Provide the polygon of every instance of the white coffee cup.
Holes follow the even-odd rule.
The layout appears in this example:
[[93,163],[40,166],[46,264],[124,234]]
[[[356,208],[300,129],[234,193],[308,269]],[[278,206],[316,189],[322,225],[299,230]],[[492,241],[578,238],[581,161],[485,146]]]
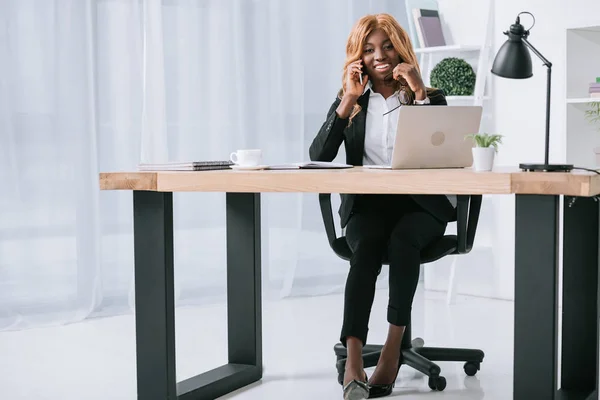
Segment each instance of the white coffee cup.
[[230,156],[230,160],[235,164],[241,166],[256,166],[261,164],[262,160],[262,151],[259,149],[245,149],[243,150],[237,150],[236,152],[232,152]]

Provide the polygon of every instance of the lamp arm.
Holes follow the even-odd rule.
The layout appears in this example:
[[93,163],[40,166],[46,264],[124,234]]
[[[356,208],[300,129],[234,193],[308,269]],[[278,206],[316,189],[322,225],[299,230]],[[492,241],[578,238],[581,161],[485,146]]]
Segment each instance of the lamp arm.
[[550,134],[549,130],[550,126],[550,113],[551,91],[551,79],[552,63],[547,60],[542,54],[529,43],[525,37],[523,37],[522,40],[531,51],[542,60],[544,64],[547,68],[547,86],[546,109],[546,113],[545,146],[545,165],[549,165],[549,146]]
[[543,61],[544,65],[550,68],[552,67],[552,63],[543,56],[525,37],[520,38],[532,52]]

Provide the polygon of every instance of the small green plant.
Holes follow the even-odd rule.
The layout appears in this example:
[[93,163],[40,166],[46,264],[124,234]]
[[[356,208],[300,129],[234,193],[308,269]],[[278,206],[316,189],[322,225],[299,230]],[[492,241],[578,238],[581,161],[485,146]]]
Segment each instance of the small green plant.
[[478,133],[476,134],[470,134],[465,136],[465,139],[472,139],[477,148],[478,147],[486,148],[490,147],[494,147],[495,151],[498,152],[498,145],[502,143],[502,139],[503,135],[496,134]]
[[590,103],[589,108],[585,113],[586,120],[591,123],[591,124],[598,123],[598,127],[597,128],[599,132],[600,130],[600,102],[594,102]]

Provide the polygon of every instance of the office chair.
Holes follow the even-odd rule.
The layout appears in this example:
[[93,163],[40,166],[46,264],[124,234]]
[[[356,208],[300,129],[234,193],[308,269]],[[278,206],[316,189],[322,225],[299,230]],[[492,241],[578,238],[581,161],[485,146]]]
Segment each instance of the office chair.
[[[406,364],[421,372],[429,377],[428,385],[432,390],[443,391],[446,386],[446,379],[440,375],[440,367],[432,361],[453,361],[464,362],[464,371],[469,376],[474,376],[479,369],[484,357],[484,351],[475,349],[424,347],[424,341],[420,338],[411,339],[410,323],[405,329],[402,342],[400,364]],[[458,195],[457,200],[456,215],[452,222],[457,221],[457,235],[446,235],[423,250],[421,256],[421,263],[426,264],[437,260],[447,255],[467,254],[472,249],[482,201],[482,195]],[[333,250],[340,258],[349,261],[352,253],[346,241],[345,236],[337,237],[333,217],[330,194],[319,194],[319,201],[323,220],[329,244]],[[383,345],[366,344],[363,348],[363,360],[365,368],[376,366],[382,349]],[[339,342],[334,348],[337,360],[336,365],[338,376],[338,382],[342,385],[347,354],[346,348]],[[383,257],[383,265],[389,265],[387,251]]]

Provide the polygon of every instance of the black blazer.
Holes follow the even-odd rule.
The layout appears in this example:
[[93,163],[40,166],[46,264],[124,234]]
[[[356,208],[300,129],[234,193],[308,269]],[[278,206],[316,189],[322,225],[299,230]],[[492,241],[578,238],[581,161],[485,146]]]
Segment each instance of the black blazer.
[[[342,119],[337,116],[336,110],[341,101],[337,96],[327,114],[326,119],[309,148],[309,153],[311,161],[333,161],[337,155],[340,145],[344,142],[346,153],[346,163],[355,166],[362,166],[365,140],[366,113],[369,100],[370,92],[368,89],[357,101],[362,110],[353,118],[352,124],[348,127],[349,119]],[[441,221],[449,222],[455,219],[455,209],[445,195],[412,195],[413,199],[425,210]],[[342,228],[346,226],[352,212],[356,196],[355,194],[341,194],[341,203],[339,211]],[[437,89],[428,89],[428,95],[431,105],[447,105],[444,93]]]

